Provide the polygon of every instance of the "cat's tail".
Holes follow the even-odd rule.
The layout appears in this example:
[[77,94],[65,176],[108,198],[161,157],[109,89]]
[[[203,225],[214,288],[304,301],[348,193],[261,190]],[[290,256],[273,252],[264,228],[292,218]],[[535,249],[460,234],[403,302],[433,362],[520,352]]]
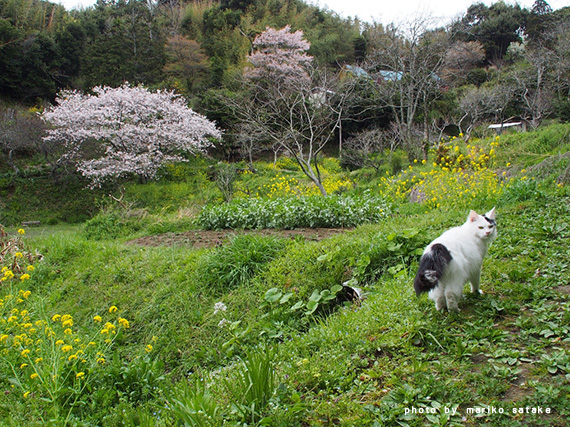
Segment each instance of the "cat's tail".
[[452,256],[447,247],[442,244],[437,243],[432,245],[429,251],[425,252],[420,259],[420,265],[414,281],[414,288],[418,296],[424,292],[428,292],[436,287],[437,287],[439,279],[443,276],[445,269],[451,260]]

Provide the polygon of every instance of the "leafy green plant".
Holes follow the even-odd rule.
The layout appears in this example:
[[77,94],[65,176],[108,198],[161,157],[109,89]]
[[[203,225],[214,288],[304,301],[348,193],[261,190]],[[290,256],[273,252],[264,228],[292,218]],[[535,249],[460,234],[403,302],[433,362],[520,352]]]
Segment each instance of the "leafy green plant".
[[182,425],[190,427],[215,427],[219,425],[221,420],[220,413],[220,407],[210,392],[205,379],[196,377],[193,381],[183,380],[166,392],[166,401],[165,410],[170,411],[178,422]]
[[239,199],[223,205],[209,205],[204,207],[197,220],[198,224],[205,229],[223,229],[227,228],[240,229],[278,228],[288,229],[307,227],[322,227],[326,228],[337,227],[351,227],[368,222],[378,222],[387,216],[391,210],[388,202],[382,197],[373,196],[369,191],[361,195],[332,195],[327,197],[317,196],[305,196],[269,199]]
[[226,389],[232,397],[232,408],[242,417],[243,421],[251,421],[253,425],[261,418],[265,409],[276,390],[276,381],[274,360],[276,356],[274,350],[268,347],[261,347],[247,350],[244,358],[240,358],[241,364],[238,364],[233,371],[229,373],[228,377],[223,381]]

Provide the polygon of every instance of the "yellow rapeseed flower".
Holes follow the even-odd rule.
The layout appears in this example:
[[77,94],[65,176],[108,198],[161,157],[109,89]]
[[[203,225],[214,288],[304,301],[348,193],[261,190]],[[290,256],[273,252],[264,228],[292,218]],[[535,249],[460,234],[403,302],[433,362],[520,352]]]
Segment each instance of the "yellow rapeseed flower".
[[23,395],[24,398],[28,398],[30,394],[30,391],[26,391]]
[[34,373],[30,375],[30,378],[33,379],[37,378],[40,376],[36,373]]
[[32,265],[27,266],[27,271],[34,271],[35,269],[36,268]]
[[51,320],[55,322],[61,319],[61,315],[57,314],[56,314],[52,316]]
[[153,346],[149,344],[145,347],[145,352],[149,353],[153,350]]
[[130,325],[128,320],[124,318],[119,318],[118,321],[119,324],[126,329],[130,328]]
[[102,320],[101,316],[97,315],[95,316],[94,316],[93,320],[96,322],[102,322]]
[[66,345],[62,346],[61,350],[64,352],[68,352],[72,350],[74,348],[70,345]]
[[78,372],[76,375],[76,379],[82,379],[85,375],[85,373],[83,372]]
[[111,306],[108,311],[110,312],[108,313],[112,313],[110,314],[117,312],[118,310],[119,309],[115,306]]
[[18,234],[23,235],[25,234],[25,230],[23,229],[18,229]]

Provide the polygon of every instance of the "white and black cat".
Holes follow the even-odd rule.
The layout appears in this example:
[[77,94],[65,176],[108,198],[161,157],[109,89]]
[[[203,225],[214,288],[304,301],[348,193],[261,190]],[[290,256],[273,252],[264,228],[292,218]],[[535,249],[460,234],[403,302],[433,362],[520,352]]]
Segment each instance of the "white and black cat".
[[471,209],[466,222],[461,226],[450,229],[428,245],[420,260],[420,265],[414,283],[415,292],[418,296],[424,292],[429,292],[429,298],[435,301],[437,311],[447,307],[448,311],[459,311],[458,303],[462,296],[464,285],[470,281],[472,292],[482,293],[479,288],[482,263],[489,247],[497,235],[495,215],[495,207],[484,215],[480,215]]

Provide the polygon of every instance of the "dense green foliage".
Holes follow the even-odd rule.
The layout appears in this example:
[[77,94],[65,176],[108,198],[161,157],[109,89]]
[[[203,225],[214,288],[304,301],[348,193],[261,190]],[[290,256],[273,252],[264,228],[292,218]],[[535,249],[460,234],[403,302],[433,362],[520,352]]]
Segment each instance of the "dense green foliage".
[[[82,226],[33,228],[1,234],[2,276],[0,303],[0,413],[5,425],[83,424],[88,425],[270,425],[275,426],[332,425],[463,425],[513,426],[521,424],[564,426],[570,418],[567,406],[570,359],[568,355],[568,250],[570,203],[567,150],[570,143],[568,125],[557,125],[524,134],[518,133],[473,143],[485,162],[469,172],[474,175],[485,167],[506,184],[500,189],[489,179],[480,183],[479,194],[491,193],[477,201],[459,196],[466,188],[454,184],[440,206],[393,197],[392,215],[320,242],[259,236],[237,236],[215,249],[195,249],[186,245],[147,247],[124,244],[132,237],[155,232],[159,218],[162,229],[184,229],[179,211],[148,196],[145,215],[130,203],[148,186],[185,186],[184,195],[202,186],[201,180],[182,179],[183,173],[170,175],[171,181],[127,187],[122,203]],[[484,210],[497,204],[499,235],[483,265],[482,296],[465,295],[460,313],[436,313],[431,302],[413,295],[412,280],[422,248],[446,228],[462,223],[469,208]],[[412,175],[437,183],[459,173],[448,168],[450,160],[434,151],[425,165],[419,162],[384,181],[362,171],[347,194],[368,191],[395,195],[407,188]],[[363,298],[352,302],[344,294],[343,282],[364,290]],[[255,186],[271,185],[273,178],[256,176]],[[211,182],[210,202],[218,190]],[[251,178],[247,173],[240,178],[252,186]],[[194,166],[206,174],[207,164]],[[468,155],[461,143],[458,154]],[[481,412],[483,408],[505,413]],[[544,413],[525,412],[527,407]]]

